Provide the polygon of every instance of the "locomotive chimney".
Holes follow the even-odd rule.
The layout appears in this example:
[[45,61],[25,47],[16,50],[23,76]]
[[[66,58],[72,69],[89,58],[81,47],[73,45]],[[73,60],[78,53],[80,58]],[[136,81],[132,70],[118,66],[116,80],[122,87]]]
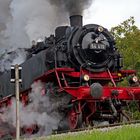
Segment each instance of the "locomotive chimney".
[[83,17],[80,15],[73,15],[71,16],[70,17],[70,24],[72,27],[79,26],[81,27],[83,24]]

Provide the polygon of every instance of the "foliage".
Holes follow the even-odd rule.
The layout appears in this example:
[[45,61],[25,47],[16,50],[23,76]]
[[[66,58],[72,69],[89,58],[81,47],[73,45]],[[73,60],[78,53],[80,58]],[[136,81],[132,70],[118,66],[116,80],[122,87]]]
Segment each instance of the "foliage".
[[124,69],[136,69],[139,73],[140,69],[140,31],[136,25],[135,26],[135,21],[134,17],[130,17],[130,18],[124,21],[124,22],[117,26],[112,28],[111,31],[111,32],[115,38],[116,42],[116,44],[124,59]]
[[129,102],[128,106],[125,108],[130,114],[126,114],[129,115],[131,119],[136,120],[140,120],[140,116],[139,107],[139,101],[138,103],[136,100]]
[[139,111],[135,111],[133,114],[133,119],[136,120],[140,120],[140,112]]

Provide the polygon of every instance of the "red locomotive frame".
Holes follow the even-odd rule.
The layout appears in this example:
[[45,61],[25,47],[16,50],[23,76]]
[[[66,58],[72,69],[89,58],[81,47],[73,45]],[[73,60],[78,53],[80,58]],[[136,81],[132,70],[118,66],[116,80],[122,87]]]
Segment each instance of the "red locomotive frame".
[[[72,96],[72,98],[71,102],[72,106],[69,110],[68,115],[69,129],[73,129],[77,128],[79,124],[81,125],[83,121],[87,124],[90,124],[90,119],[97,110],[96,103],[99,102],[103,102],[106,100],[112,99],[124,101],[129,100],[134,100],[140,101],[140,87],[117,87],[116,84],[118,82],[123,78],[129,75],[135,75],[137,71],[133,70],[122,70],[118,72],[114,73],[110,73],[109,69],[105,72],[98,73],[92,72],[89,73],[88,71],[81,69],[81,71],[79,72],[75,72],[75,70],[71,68],[55,68],[57,69],[50,70],[45,73],[41,76],[34,80],[36,81],[40,80],[44,83],[53,82],[54,78],[57,82],[58,86],[57,93],[60,94],[64,93],[64,92]],[[100,81],[109,81],[114,84],[111,86],[104,84],[102,90],[102,94],[100,98],[93,98],[90,92],[91,92],[91,88],[90,87],[87,83],[83,85],[75,86],[71,86],[68,82],[66,77],[80,79],[82,74],[83,76],[84,74],[88,75],[90,79]],[[20,96],[22,102],[26,105],[26,104],[28,100],[28,94],[30,89],[21,93]],[[7,106],[11,104],[11,96],[4,98],[0,101],[0,106],[6,105]],[[89,115],[83,115],[81,120],[81,117],[83,110],[85,106],[84,101],[86,101],[86,105],[87,104],[90,111],[91,112],[87,114]],[[31,134],[33,130],[28,128],[27,131]],[[121,110],[117,110],[118,113]],[[109,114],[108,117],[112,117]],[[114,90],[116,94],[114,94]]]

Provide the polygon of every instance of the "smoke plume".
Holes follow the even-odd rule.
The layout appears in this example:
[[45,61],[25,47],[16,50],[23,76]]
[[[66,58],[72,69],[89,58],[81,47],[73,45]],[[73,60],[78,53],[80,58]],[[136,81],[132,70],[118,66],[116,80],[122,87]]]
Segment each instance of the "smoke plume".
[[0,0],[0,31],[6,28],[5,25],[8,20],[10,17],[10,7],[9,9],[10,1],[12,0],[5,0],[7,1],[3,0]]
[[6,71],[10,70],[11,66],[12,65],[19,64],[23,63],[26,59],[27,53],[25,50],[25,49],[18,48],[20,49],[16,49],[15,51],[8,52],[8,50],[4,50],[6,51],[2,54],[1,53],[0,60],[0,72],[2,73]]
[[[55,8],[55,6],[50,5],[49,1],[43,0],[27,0],[29,1],[21,0],[0,0],[0,55],[4,56],[2,62],[0,62],[1,69],[4,69],[1,72],[5,69],[7,69],[7,66],[11,65],[13,61],[11,55],[7,54],[11,51],[15,51],[20,53],[14,56],[20,56],[20,55],[25,56],[24,54],[27,52],[21,51],[21,52],[16,50],[16,49],[21,48],[30,48],[32,40],[36,40],[42,37],[45,38],[46,35],[47,37],[51,34],[53,34],[56,27],[57,26],[66,23],[67,18],[64,16],[60,16],[62,12],[57,12],[57,8]],[[16,57],[14,57],[14,63],[21,64],[26,59],[19,61],[18,57],[16,62]]]
[[[55,9],[50,5],[48,1],[44,0],[27,0],[29,1],[21,0],[11,0],[11,2],[9,6],[9,10],[11,17],[7,23],[6,24],[6,30],[3,31],[2,34],[5,39],[6,39],[6,43],[3,42],[4,45],[11,48],[26,48],[30,47],[31,43],[31,41],[35,39],[35,40],[39,38],[39,37],[43,37],[48,36],[53,33],[56,26],[62,23],[62,19],[60,23],[60,21],[58,17],[59,13],[55,11]],[[66,21],[64,20],[63,20],[64,22]]]
[[[51,94],[49,90],[47,90],[45,94],[43,92],[44,84],[39,81],[32,85],[32,90],[30,94],[29,95],[30,102],[27,106],[23,106],[22,102],[21,104],[20,102],[20,123],[21,127],[25,127],[29,128],[30,127],[34,124],[36,124],[39,126],[39,130],[37,134],[37,136],[48,135],[52,133],[52,131],[58,129],[59,124],[62,119],[64,114],[59,111],[61,107],[66,105],[69,102],[70,98],[68,95],[66,95],[61,98],[55,97],[51,97]],[[4,124],[7,123],[9,124],[10,128],[15,128],[16,126],[16,101],[14,98],[12,101],[12,105],[8,108],[2,108],[1,112],[3,112],[5,113],[1,114],[2,121],[3,119]],[[44,85],[47,86],[53,86],[51,85]],[[10,132],[12,130],[9,130],[9,134]]]
[[91,4],[93,1],[94,0],[49,0],[51,4],[55,5],[60,10],[64,9],[66,13],[67,11],[69,14],[69,16],[76,14],[80,15],[78,14],[82,15],[84,10],[88,8]]

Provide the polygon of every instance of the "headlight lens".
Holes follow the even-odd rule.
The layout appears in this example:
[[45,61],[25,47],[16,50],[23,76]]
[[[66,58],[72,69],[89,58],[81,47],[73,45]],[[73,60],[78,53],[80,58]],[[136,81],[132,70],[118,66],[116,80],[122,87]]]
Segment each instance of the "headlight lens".
[[103,27],[99,26],[98,29],[99,32],[103,32],[104,28],[103,30]]
[[83,76],[84,81],[89,81],[90,77],[89,79],[89,74],[88,76],[87,74]]
[[120,73],[117,74],[119,75],[117,76],[122,77],[122,74]]
[[138,77],[137,76],[133,76],[132,80],[134,81],[132,82],[136,82],[134,83],[138,82]]

